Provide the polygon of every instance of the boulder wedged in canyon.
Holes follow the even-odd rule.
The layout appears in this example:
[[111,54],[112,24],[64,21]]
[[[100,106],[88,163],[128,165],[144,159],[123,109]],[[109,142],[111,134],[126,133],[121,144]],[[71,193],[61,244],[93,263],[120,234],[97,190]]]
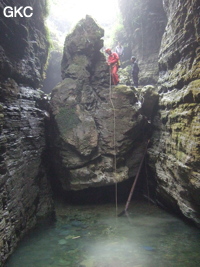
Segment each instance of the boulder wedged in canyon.
[[[54,165],[58,178],[61,182],[62,186],[65,190],[79,190],[89,187],[102,186],[112,184],[126,180],[131,176],[135,176],[144,148],[144,142],[146,137],[144,128],[149,126],[146,119],[140,112],[141,105],[134,92],[130,87],[120,84],[116,86],[109,87],[109,69],[107,65],[105,56],[101,53],[103,32],[91,17],[86,16],[86,19],[80,21],[72,33],[66,37],[62,65],[62,73],[63,81],[56,86],[53,90],[51,98],[51,107],[54,124],[52,139],[54,159]],[[115,173],[115,156],[117,169]]]

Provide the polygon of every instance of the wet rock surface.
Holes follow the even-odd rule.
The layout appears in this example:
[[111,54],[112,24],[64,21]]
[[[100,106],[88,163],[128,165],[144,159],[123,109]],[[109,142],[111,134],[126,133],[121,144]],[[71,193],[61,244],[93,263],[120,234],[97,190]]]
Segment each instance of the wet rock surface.
[[200,50],[199,43],[200,33],[199,14],[200,10],[198,1],[186,1],[180,4],[176,1],[164,1],[164,5],[168,18],[168,23],[162,41],[159,62],[160,73],[159,78],[159,92],[160,96],[158,113],[154,122],[155,128],[152,147],[149,151],[151,160],[151,165],[155,172],[157,183],[157,197],[160,202],[169,207],[179,211],[185,216],[200,226],[200,149],[199,151],[200,143],[200,75],[199,68]]
[[[37,90],[42,78],[44,65],[46,61],[48,44],[46,40],[46,34],[44,28],[43,14],[44,10],[44,2],[36,1],[34,7],[34,15],[31,19],[18,18],[0,19],[1,36],[0,41],[0,145],[0,265],[5,261],[9,254],[11,254],[17,243],[27,231],[34,227],[39,217],[43,217],[52,212],[53,209],[51,191],[43,161],[43,156],[46,144],[45,137],[45,108],[42,91]],[[16,6],[17,4],[21,5],[22,1],[5,1],[0,4],[0,8],[1,14],[6,4]],[[28,5],[30,1],[25,2]]]
[[[199,119],[200,86],[199,65],[200,52],[199,47],[199,5],[197,0],[183,2],[163,0],[168,20],[167,26],[162,40],[159,59],[159,100],[155,87],[147,86],[139,92],[128,86],[119,85],[110,89],[109,82],[109,70],[104,56],[100,51],[103,45],[103,30],[89,17],[79,23],[74,32],[66,38],[62,66],[62,82],[56,86],[52,94],[51,104],[52,116],[50,136],[52,163],[55,177],[60,179],[62,186],[65,190],[78,190],[83,188],[113,184],[128,179],[136,174],[145,146],[146,134],[149,130],[148,121],[153,121],[154,133],[149,151],[150,167],[156,182],[155,188],[157,202],[179,211],[200,226],[200,197]],[[1,262],[5,261],[23,235],[34,226],[38,218],[52,212],[52,198],[43,159],[46,146],[45,131],[45,108],[43,94],[37,89],[41,83],[48,45],[43,20],[45,1],[34,1],[35,9],[33,18],[26,20],[22,18],[10,18],[5,22],[1,18],[0,61],[0,135],[0,239]],[[141,40],[132,52],[138,52],[139,61],[146,56],[140,77],[145,83],[150,81],[154,84],[157,79],[157,59],[160,39],[165,25],[164,16],[158,17],[162,8],[161,1],[145,1],[141,4],[152,4],[152,9],[144,9],[146,28],[143,20],[139,21],[139,28],[134,26],[133,40]],[[0,12],[5,4],[9,4],[6,0],[0,4]],[[153,104],[158,105],[155,118]],[[149,31],[158,27],[160,21],[159,32]],[[133,16],[132,7],[126,15]],[[8,1],[12,5],[16,5],[16,1]],[[156,2],[160,8],[156,12]],[[117,169],[114,168],[115,156]],[[20,6],[24,1],[17,1]],[[32,2],[26,1],[27,6]],[[147,35],[146,39],[141,39]]]
[[[44,17],[46,10],[46,1],[40,1],[37,3],[32,4],[31,0],[26,1],[26,6],[32,6],[34,11],[33,16],[29,18],[17,16],[18,17],[11,17],[7,18],[2,16],[0,21],[1,25],[0,54],[0,76],[1,80],[5,80],[9,77],[14,79],[17,83],[26,84],[34,88],[38,88],[42,81],[45,63],[46,63],[47,55],[49,44],[46,37],[46,30],[44,26]],[[16,1],[13,0],[9,1],[3,1],[0,6],[0,11],[2,15],[4,6],[9,6],[13,7],[17,5],[22,6],[24,5],[24,1],[20,0]]]
[[[138,165],[141,159],[144,148],[144,141],[146,137],[144,131],[146,124],[145,117],[140,114],[141,105],[132,89],[124,85],[120,85],[113,87],[109,87],[109,70],[104,56],[100,51],[103,44],[101,39],[103,35],[103,30],[95,23],[91,17],[87,16],[84,20],[80,21],[76,27],[73,33],[66,37],[64,52],[62,63],[62,71],[63,81],[55,87],[52,93],[51,106],[54,123],[55,123],[52,143],[53,143],[54,164],[58,179],[60,179],[63,188],[67,190],[71,189],[78,190],[85,188],[112,184],[125,180],[136,173]],[[115,173],[115,159],[117,168]]]
[[128,64],[131,64],[130,60],[131,56],[136,56],[140,70],[139,77],[139,85],[146,85],[150,84],[154,85],[157,83],[159,70],[158,67],[158,58],[160,47],[161,41],[165,28],[167,21],[166,15],[163,6],[162,0],[136,0],[132,1],[126,0],[119,0],[119,4],[120,10],[122,14],[123,19],[123,23],[125,30],[124,38],[120,41],[127,45],[125,52],[124,60],[128,60]]

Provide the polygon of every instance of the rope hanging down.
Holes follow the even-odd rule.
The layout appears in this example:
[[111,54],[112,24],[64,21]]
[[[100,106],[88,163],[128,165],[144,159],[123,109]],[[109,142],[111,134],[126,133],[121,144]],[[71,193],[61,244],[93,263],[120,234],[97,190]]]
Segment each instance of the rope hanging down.
[[[112,100],[112,82],[111,65],[110,67],[110,84],[109,89],[110,87],[109,93],[109,97],[110,101],[113,111],[113,149],[114,153],[113,164],[114,173],[116,174],[116,116],[114,104]],[[117,193],[118,195],[117,188],[117,180],[115,183],[115,199],[116,211],[116,215],[117,217],[118,209],[118,202]]]

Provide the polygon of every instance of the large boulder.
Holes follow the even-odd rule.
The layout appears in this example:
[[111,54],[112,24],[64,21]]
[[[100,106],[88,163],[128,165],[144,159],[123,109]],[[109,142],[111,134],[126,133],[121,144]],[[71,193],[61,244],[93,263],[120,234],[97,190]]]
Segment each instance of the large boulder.
[[54,88],[51,99],[51,107],[54,124],[53,133],[54,138],[52,141],[54,160],[53,161],[57,176],[60,180],[63,188],[66,190],[79,190],[85,188],[113,184],[127,179],[135,174],[143,153],[145,134],[141,134],[146,124],[145,117],[140,114],[141,105],[132,89],[124,85],[119,85],[112,88],[109,84],[110,79],[109,72],[105,57],[100,51],[103,45],[102,41],[103,31],[90,16],[86,16],[86,18],[80,21],[72,33],[66,37],[62,65],[62,73],[63,81]]

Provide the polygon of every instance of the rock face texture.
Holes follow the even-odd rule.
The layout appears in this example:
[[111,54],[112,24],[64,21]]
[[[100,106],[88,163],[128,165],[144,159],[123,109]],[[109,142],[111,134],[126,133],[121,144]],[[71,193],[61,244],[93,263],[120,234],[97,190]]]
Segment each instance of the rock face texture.
[[159,67],[160,71],[159,78],[160,97],[159,104],[159,110],[154,122],[156,130],[153,137],[153,145],[150,151],[151,165],[155,172],[157,183],[157,196],[159,201],[180,211],[185,216],[200,226],[200,103],[200,19],[200,10],[199,1],[185,1],[184,2],[164,0],[164,8],[168,17],[168,21],[161,45],[159,61]]
[[41,82],[46,61],[47,53],[47,49],[49,45],[46,39],[46,32],[43,24],[43,17],[45,14],[46,1],[42,0],[37,4],[32,5],[32,1],[28,0],[29,1],[20,0],[16,1],[13,0],[9,1],[3,1],[0,5],[0,10],[3,15],[3,12],[4,7],[9,6],[13,7],[17,5],[22,6],[32,6],[34,10],[33,11],[33,16],[28,19],[25,17],[13,17],[7,18],[2,15],[0,19],[1,25],[0,54],[1,65],[0,66],[0,74],[1,80],[7,78],[7,77],[15,79],[19,83],[23,83],[33,87],[34,88],[38,88]]
[[66,190],[79,190],[85,188],[113,184],[127,179],[135,174],[144,149],[145,134],[142,134],[146,124],[146,120],[139,112],[141,107],[133,90],[126,86],[120,85],[111,88],[109,85],[109,71],[105,57],[100,51],[103,45],[103,31],[94,21],[91,17],[86,16],[86,19],[80,21],[73,32],[69,35],[66,38],[62,63],[62,75],[63,81],[56,86],[52,93],[51,106],[54,123],[53,144],[54,164],[57,176],[60,180],[63,188]]
[[[50,187],[46,175],[46,171],[42,161],[46,143],[45,138],[45,112],[42,97],[42,93],[37,89],[42,79],[43,71],[47,56],[48,44],[46,40],[43,17],[45,1],[36,1],[33,7],[34,16],[28,19],[22,18],[5,18],[1,17],[0,22],[1,33],[0,44],[0,265],[5,261],[8,256],[13,250],[17,243],[28,230],[36,224],[38,218],[46,215],[52,212],[52,200]],[[12,6],[23,5],[25,1],[1,1],[0,8],[1,15],[6,4]],[[32,2],[26,1],[26,6]]]
[[59,50],[55,50],[50,52],[48,60],[48,67],[46,71],[46,75],[45,79],[43,83],[42,90],[43,91],[47,94],[49,94],[51,93],[53,88],[61,81],[61,66],[62,52],[59,51]]
[[119,4],[121,13],[122,13],[123,23],[126,33],[126,37],[124,41],[128,45],[127,50],[129,50],[129,61],[133,54],[137,58],[139,65],[140,70],[139,77],[139,81],[140,85],[156,84],[158,79],[158,57],[162,36],[167,22],[166,15],[163,8],[162,0],[136,0],[132,1],[128,0],[118,0]]

